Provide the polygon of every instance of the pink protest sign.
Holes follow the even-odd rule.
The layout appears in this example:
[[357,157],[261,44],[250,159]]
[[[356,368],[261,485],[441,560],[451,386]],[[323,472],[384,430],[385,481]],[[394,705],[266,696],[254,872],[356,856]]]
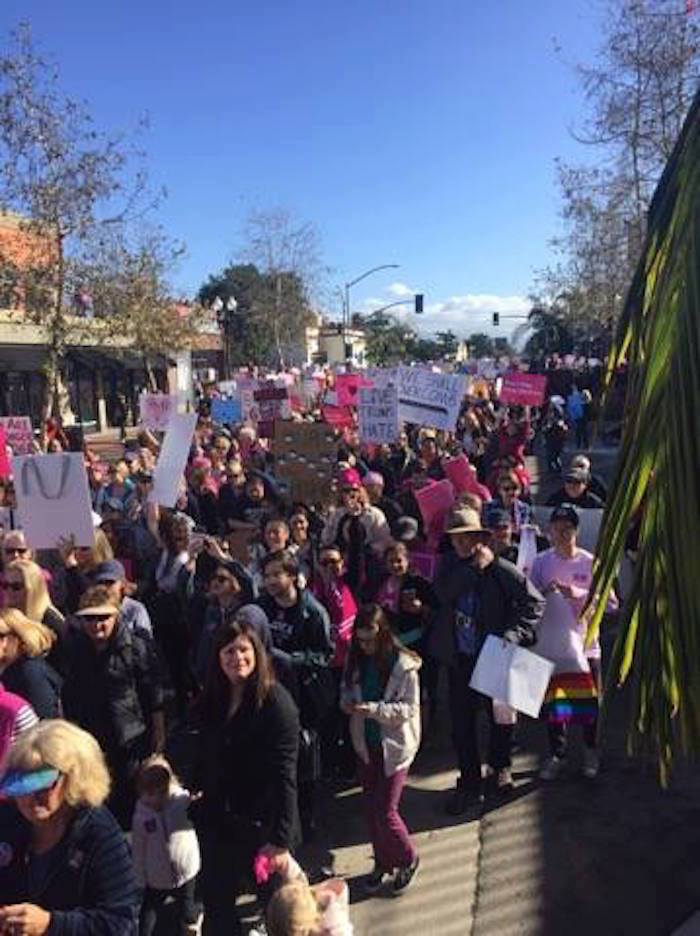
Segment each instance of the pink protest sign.
[[455,500],[453,487],[449,480],[445,479],[432,483],[413,492],[419,507],[423,520],[426,537],[430,545],[436,546],[444,532],[447,516]]
[[143,393],[140,399],[140,416],[141,424],[147,429],[154,431],[166,431],[173,415],[177,413],[177,406],[178,400],[177,395],[173,395],[150,393]]
[[323,420],[327,423],[335,428],[351,428],[354,424],[352,411],[349,407],[333,406],[324,406],[322,409]]
[[425,551],[410,551],[410,566],[413,572],[432,582],[435,576],[437,565],[437,555],[433,553]]
[[452,483],[454,490],[457,494],[467,492],[475,494],[485,501],[491,501],[491,494],[488,488],[480,483],[477,479],[475,470],[464,454],[455,458],[443,461],[443,469],[448,480]]
[[7,417],[0,417],[0,427],[4,430],[6,443],[12,450],[13,455],[18,455],[31,454],[33,451],[33,431],[30,417],[26,416],[9,416]]
[[8,478],[11,474],[11,468],[7,450],[7,444],[6,435],[4,429],[0,426],[0,478]]
[[544,401],[547,381],[547,377],[543,375],[528,374],[517,372],[510,372],[504,375],[500,396],[500,402],[520,405],[541,406]]
[[350,373],[352,374],[340,374],[335,377],[335,390],[337,397],[337,402],[338,406],[356,406],[358,402],[358,395],[360,387],[371,387],[371,382],[367,380],[360,374]]

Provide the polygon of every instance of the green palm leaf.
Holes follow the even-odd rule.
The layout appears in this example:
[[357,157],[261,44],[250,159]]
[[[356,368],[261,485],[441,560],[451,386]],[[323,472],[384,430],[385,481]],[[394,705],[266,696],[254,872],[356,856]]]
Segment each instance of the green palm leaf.
[[626,363],[629,375],[624,429],[616,478],[600,531],[590,603],[595,609],[589,625],[589,641],[597,636],[608,593],[612,587],[630,525],[639,509],[643,510],[635,578],[623,610],[609,678],[613,685],[630,680],[632,700],[629,749],[655,754],[665,783],[675,755],[700,755],[700,97],[699,91],[651,203],[644,251],[629,291],[608,362],[607,387],[620,364]]

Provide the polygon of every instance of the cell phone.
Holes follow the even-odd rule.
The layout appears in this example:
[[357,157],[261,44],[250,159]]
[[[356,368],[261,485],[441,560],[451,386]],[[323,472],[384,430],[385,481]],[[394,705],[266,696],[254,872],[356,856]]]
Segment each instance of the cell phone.
[[199,533],[193,533],[190,538],[190,548],[194,550],[201,550],[205,544],[207,538],[205,534]]

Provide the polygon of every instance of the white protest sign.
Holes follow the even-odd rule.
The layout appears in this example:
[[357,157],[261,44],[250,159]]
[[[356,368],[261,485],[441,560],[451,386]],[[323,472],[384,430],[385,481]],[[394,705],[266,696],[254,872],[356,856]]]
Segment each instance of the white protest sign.
[[28,546],[37,549],[55,548],[61,539],[72,537],[77,546],[90,547],[94,545],[94,529],[90,495],[83,455],[79,452],[47,455],[17,456],[12,459],[19,523],[24,532]]
[[[577,542],[580,547],[594,553],[596,548],[603,512],[601,508],[582,508],[578,510],[579,516],[579,524],[577,536]],[[536,505],[533,509],[533,522],[546,533],[549,527],[549,519],[554,508],[549,506]]]
[[166,431],[173,414],[177,414],[178,402],[178,395],[172,395],[148,393],[142,393],[140,400],[140,423],[147,429],[154,431]]
[[148,500],[173,509],[177,500],[179,485],[186,465],[197,420],[197,413],[179,414],[175,413],[172,417],[169,424],[154,473],[152,490]]
[[33,431],[30,417],[26,416],[9,416],[7,417],[0,417],[0,427],[4,430],[5,434],[6,443],[11,449],[14,455],[32,454],[33,450]]
[[585,654],[581,628],[569,602],[560,592],[550,592],[547,596],[544,615],[537,629],[537,654],[553,662],[555,673],[587,673],[590,669]]
[[501,638],[489,634],[481,650],[469,684],[471,688],[491,698],[505,703],[516,710],[535,718],[539,715],[554,667],[552,662]]
[[388,386],[383,389],[360,387],[358,393],[358,410],[359,434],[362,442],[373,444],[390,444],[398,440],[400,431],[398,412],[398,398],[396,386]]
[[398,391],[399,417],[402,422],[408,422],[441,430],[451,431],[455,429],[465,390],[466,376],[440,373],[421,367],[399,366],[398,371]]
[[218,382],[217,387],[220,393],[225,396],[232,396],[236,394],[238,388],[236,380],[227,380]]
[[365,379],[370,380],[374,388],[383,388],[387,386],[397,384],[398,380],[398,367],[380,368],[375,367],[371,368],[367,368],[364,372]]

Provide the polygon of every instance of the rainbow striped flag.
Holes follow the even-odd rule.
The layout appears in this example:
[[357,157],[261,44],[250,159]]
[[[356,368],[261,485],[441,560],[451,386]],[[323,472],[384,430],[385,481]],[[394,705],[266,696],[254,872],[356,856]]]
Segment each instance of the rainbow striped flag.
[[541,712],[550,723],[563,724],[593,724],[598,714],[598,695],[594,679],[589,671],[579,673],[563,673],[554,675],[550,681]]

